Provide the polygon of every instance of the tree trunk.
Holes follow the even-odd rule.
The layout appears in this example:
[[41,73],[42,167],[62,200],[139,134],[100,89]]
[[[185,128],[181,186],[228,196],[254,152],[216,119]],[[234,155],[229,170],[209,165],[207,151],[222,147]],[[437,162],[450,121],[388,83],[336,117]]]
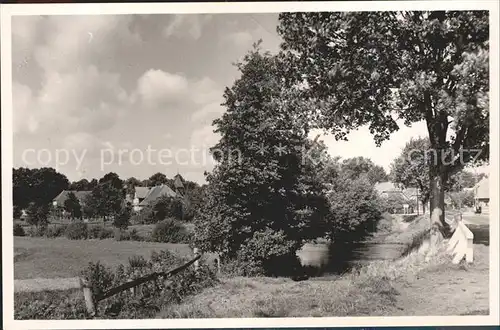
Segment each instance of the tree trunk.
[[430,216],[431,224],[430,228],[431,238],[431,246],[436,246],[443,238],[448,236],[449,230],[449,226],[445,220],[445,205],[444,201],[445,197],[445,191],[444,187],[447,179],[445,171],[436,166],[431,166],[430,171]]

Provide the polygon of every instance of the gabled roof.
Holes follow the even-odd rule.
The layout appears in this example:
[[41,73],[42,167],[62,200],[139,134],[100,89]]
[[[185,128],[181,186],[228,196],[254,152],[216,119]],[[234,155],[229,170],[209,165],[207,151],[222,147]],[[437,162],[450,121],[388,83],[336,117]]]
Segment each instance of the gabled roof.
[[171,188],[164,184],[161,185],[153,187],[149,190],[149,192],[142,202],[138,205],[143,206],[150,204],[160,197],[165,195],[171,197],[176,197],[176,194]]
[[416,198],[417,194],[417,189],[415,188],[399,189],[394,183],[390,182],[380,182],[375,185],[375,190],[380,194],[400,194],[406,199],[412,199]]
[[395,186],[392,182],[380,182],[375,185],[375,189],[380,193],[384,193],[391,192],[400,191],[400,189]]
[[64,205],[64,203],[68,198],[69,194],[72,193],[76,196],[80,203],[84,202],[85,198],[93,192],[91,191],[76,191],[64,190],[52,200],[54,201],[52,202],[57,202],[57,205]]
[[176,174],[174,178],[174,186],[176,189],[183,188],[184,188],[184,180],[180,174]]
[[144,199],[148,194],[151,188],[149,187],[135,187],[135,196],[140,199]]
[[489,180],[488,178],[484,178],[474,186],[474,194],[476,199],[485,199],[489,198]]

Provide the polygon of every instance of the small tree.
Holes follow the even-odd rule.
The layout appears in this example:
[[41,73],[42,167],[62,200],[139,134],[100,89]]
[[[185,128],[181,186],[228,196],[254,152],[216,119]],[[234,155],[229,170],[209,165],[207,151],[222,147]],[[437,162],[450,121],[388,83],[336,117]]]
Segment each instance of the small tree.
[[26,220],[28,224],[33,225],[39,228],[43,229],[47,227],[49,222],[48,217],[50,210],[48,204],[37,205],[32,202],[29,206],[27,210],[27,218]]
[[122,208],[115,216],[113,222],[113,226],[121,230],[126,230],[130,224],[130,219],[132,212],[132,208],[130,204],[125,204]]
[[21,218],[22,214],[22,210],[19,206],[15,205],[13,207],[13,217],[14,219],[18,219]]
[[75,194],[72,192],[70,192],[67,199],[65,200],[64,205],[64,210],[70,214],[73,219],[78,217],[78,219],[82,217],[82,209],[79,201]]
[[176,197],[172,197],[164,195],[164,196],[159,197],[153,206],[153,210],[152,214],[155,220],[159,221],[163,220],[167,218],[174,218],[178,220],[182,218],[183,208],[183,203],[181,199]]

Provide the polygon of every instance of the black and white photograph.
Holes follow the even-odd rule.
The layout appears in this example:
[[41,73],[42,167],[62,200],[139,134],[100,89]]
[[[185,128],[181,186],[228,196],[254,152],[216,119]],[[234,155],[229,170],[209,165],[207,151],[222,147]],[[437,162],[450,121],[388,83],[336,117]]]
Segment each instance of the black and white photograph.
[[25,5],[2,5],[2,200],[4,317],[12,328],[85,328],[152,325],[168,327],[295,325],[374,324],[432,325],[433,317],[439,325],[498,324],[498,4],[493,1],[463,2],[396,2],[288,4],[276,3],[234,4],[138,4],[126,8],[109,4]]

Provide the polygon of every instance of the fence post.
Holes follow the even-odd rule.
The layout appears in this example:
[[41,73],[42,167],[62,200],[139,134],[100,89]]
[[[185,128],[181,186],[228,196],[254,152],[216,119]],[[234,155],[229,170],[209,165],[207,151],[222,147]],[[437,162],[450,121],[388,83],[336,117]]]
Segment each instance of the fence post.
[[88,281],[84,279],[80,278],[80,281],[85,301],[87,311],[91,316],[95,316],[97,313],[96,309],[95,298],[92,291],[92,288]]

